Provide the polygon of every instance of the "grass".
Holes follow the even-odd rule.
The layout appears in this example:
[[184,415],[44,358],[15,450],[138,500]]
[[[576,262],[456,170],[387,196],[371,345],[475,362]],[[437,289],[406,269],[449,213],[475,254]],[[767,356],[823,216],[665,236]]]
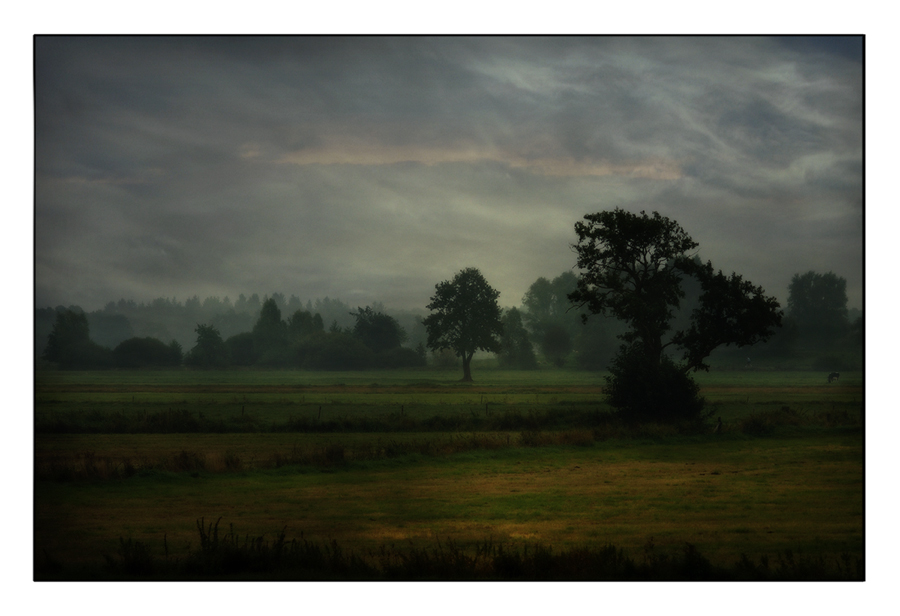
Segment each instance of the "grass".
[[[774,564],[765,556],[755,562],[745,554],[731,567],[716,566],[689,542],[675,552],[659,550],[651,537],[644,546],[642,556],[637,559],[612,545],[556,551],[546,545],[496,542],[491,539],[466,546],[451,540],[436,541],[430,548],[382,546],[376,550],[359,551],[348,550],[336,541],[320,542],[286,537],[286,527],[272,539],[235,534],[233,525],[219,533],[221,517],[214,523],[201,518],[196,521],[200,546],[183,557],[169,557],[167,547],[163,558],[155,557],[147,545],[136,540],[120,538],[116,556],[105,555],[106,567],[83,572],[85,579],[196,579],[393,580],[661,580],[665,581],[736,580],[835,580],[864,579],[863,561],[845,553],[834,559],[797,555],[790,551],[778,554]],[[48,579],[61,573],[61,565],[47,562]]]
[[[356,571],[360,579],[413,578],[400,564],[416,562],[439,578],[468,579],[465,572],[449,574],[444,558],[473,559],[482,549],[486,578],[535,579],[535,554],[546,550],[556,572],[540,579],[567,579],[565,562],[601,563],[613,553],[624,568],[612,578],[627,579],[626,570],[648,579],[680,579],[672,563],[699,562],[709,579],[805,579],[802,571],[816,571],[821,578],[861,578],[863,513],[862,378],[845,374],[836,386],[821,385],[818,373],[704,375],[704,393],[726,426],[723,434],[683,431],[664,426],[627,427],[603,420],[596,374],[547,371],[530,373],[488,372],[473,386],[438,379],[430,372],[335,374],[279,372],[181,372],[38,373],[35,389],[35,570],[38,577],[58,579],[152,575],[144,568],[149,561],[155,576],[220,575],[211,569],[183,569],[203,554],[196,521],[220,518],[240,531],[240,543],[232,532],[230,551],[254,537],[270,546],[295,542],[323,555],[334,546],[365,561]],[[217,433],[51,433],[41,428],[64,416],[83,428],[89,418],[165,413],[177,402],[192,417],[223,421],[254,417],[254,431]],[[353,426],[367,419],[407,421],[407,429],[384,432],[284,432],[276,427],[318,409],[320,399],[324,411],[335,411]],[[316,577],[301,567],[236,572],[237,576]],[[503,417],[545,417],[547,424],[486,429]],[[458,416],[483,426],[477,431],[449,429],[439,424]],[[585,425],[562,425],[573,416]]]

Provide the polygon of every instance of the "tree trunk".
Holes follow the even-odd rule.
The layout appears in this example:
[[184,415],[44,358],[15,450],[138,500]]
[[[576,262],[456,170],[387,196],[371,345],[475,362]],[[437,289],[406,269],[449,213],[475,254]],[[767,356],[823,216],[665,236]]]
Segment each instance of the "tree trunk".
[[470,365],[472,358],[473,354],[463,353],[462,358],[463,366],[463,370],[464,374],[461,380],[463,382],[472,382],[473,378],[472,380]]

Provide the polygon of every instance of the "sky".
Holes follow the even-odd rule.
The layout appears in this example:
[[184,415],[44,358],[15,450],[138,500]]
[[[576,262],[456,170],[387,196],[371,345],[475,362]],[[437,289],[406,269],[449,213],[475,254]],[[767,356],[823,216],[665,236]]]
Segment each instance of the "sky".
[[848,307],[863,308],[863,46],[861,37],[342,37],[38,37],[34,41],[34,283],[36,307],[77,304],[90,311],[122,298],[136,300],[281,293],[307,299],[338,298],[354,306],[381,302],[389,308],[424,311],[437,283],[473,266],[500,292],[500,305],[516,307],[537,277],[552,278],[574,267],[574,224],[586,214],[614,208],[660,213],[676,221],[699,243],[699,256],[727,273],[737,272],[786,304],[790,279],[796,273],[831,271],[847,280]]

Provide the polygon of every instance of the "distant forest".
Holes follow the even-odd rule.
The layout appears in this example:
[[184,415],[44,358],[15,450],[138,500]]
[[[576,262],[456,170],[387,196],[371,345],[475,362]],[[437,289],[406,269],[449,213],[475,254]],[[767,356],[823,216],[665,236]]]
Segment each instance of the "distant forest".
[[[351,369],[435,365],[456,366],[457,359],[450,353],[426,353],[425,311],[387,310],[379,301],[361,308],[330,297],[303,302],[299,297],[276,292],[266,296],[240,294],[237,299],[194,296],[182,302],[162,297],[145,304],[122,299],[90,313],[77,306],[35,308],[34,355],[38,368],[145,367],[154,363],[140,360],[140,356],[158,353],[158,365],[298,367],[312,369]],[[498,360],[501,367],[529,369],[542,364],[595,370],[605,369],[619,346],[623,325],[614,319],[593,315],[584,324],[581,311],[571,306],[567,296],[575,289],[577,277],[569,270],[554,279],[538,278],[529,288],[520,306],[503,310],[504,333]],[[794,360],[799,367],[833,370],[859,370],[862,361],[863,319],[859,310],[848,310],[844,279],[832,274],[807,273],[793,276],[783,328],[770,340],[751,349],[722,348],[712,356],[722,365],[747,368],[756,359]],[[64,360],[56,346],[48,349],[56,329],[81,329],[82,347],[89,342],[90,348]],[[689,315],[701,291],[687,281],[680,315]],[[203,356],[218,344],[224,349],[215,359]],[[54,344],[71,334],[59,331]]]
[[[151,337],[167,342],[175,340],[187,351],[195,344],[197,337],[195,330],[198,324],[213,325],[223,338],[250,331],[259,318],[264,301],[271,298],[284,316],[289,316],[300,310],[320,315],[327,329],[334,324],[343,329],[352,328],[356,319],[350,314],[358,309],[338,299],[324,298],[304,303],[294,294],[288,298],[281,292],[261,297],[255,293],[248,296],[240,294],[235,302],[228,298],[210,297],[202,300],[196,295],[182,302],[175,299],[159,298],[147,303],[121,299],[116,302],[111,301],[101,310],[86,312],[79,306],[44,308],[35,310],[35,356],[40,357],[46,347],[48,337],[53,328],[57,313],[69,310],[86,314],[92,340],[102,346],[114,348],[120,343],[132,337]],[[391,315],[404,327],[410,337],[410,347],[425,341],[425,333],[421,323],[422,313],[407,311],[391,311]],[[386,312],[382,304],[376,301],[372,306],[375,311]]]

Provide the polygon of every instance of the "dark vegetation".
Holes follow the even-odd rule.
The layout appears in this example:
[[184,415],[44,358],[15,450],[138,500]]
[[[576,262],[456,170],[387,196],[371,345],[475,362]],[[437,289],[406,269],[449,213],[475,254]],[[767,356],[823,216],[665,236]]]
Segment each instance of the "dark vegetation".
[[[734,273],[728,276],[714,270],[711,263],[702,264],[692,251],[699,246],[677,223],[655,212],[649,217],[644,211],[638,215],[618,209],[588,215],[574,226],[579,240],[574,246],[581,275],[576,290],[567,296],[573,304],[585,308],[592,314],[610,314],[627,325],[627,331],[618,337],[623,341],[607,377],[609,401],[623,416],[635,421],[651,419],[664,420],[698,419],[702,417],[704,402],[689,372],[709,369],[706,359],[718,347],[733,345],[740,348],[767,341],[781,325],[783,315],[775,298],[765,296],[763,290]],[[676,312],[681,308],[689,284],[700,291],[681,329],[675,329]],[[563,349],[562,336],[554,336],[556,346]]]
[[459,272],[452,280],[439,283],[427,307],[432,313],[422,321],[428,333],[427,347],[435,351],[451,350],[462,362],[463,374],[462,381],[472,381],[471,362],[476,351],[501,352],[500,337],[503,333],[503,323],[501,319],[501,310],[497,302],[499,292],[491,287],[476,268],[468,268]]
[[336,540],[322,541],[302,537],[287,539],[285,527],[272,538],[236,534],[233,525],[220,533],[221,517],[214,522],[201,518],[196,521],[200,547],[184,557],[169,557],[165,537],[161,546],[151,546],[143,542],[121,538],[116,554],[105,554],[105,567],[93,570],[81,568],[75,576],[47,555],[36,560],[36,579],[179,580],[391,580],[614,581],[832,581],[865,579],[863,560],[848,553],[831,558],[793,553],[789,550],[754,560],[743,554],[731,567],[715,565],[688,542],[678,551],[662,551],[650,537],[638,557],[612,545],[557,550],[541,544],[514,544],[486,539],[474,545],[463,545],[448,539],[427,548],[383,543],[378,549],[357,552],[340,545]]
[[[849,321],[845,280],[832,273],[794,275],[785,316],[776,300],[738,274],[725,275],[692,253],[698,246],[677,223],[659,215],[633,214],[617,209],[588,215],[575,225],[578,276],[568,271],[554,279],[538,278],[523,298],[521,308],[500,309],[495,291],[476,268],[463,269],[452,279],[437,284],[426,317],[404,314],[405,326],[380,305],[351,309],[336,299],[303,306],[297,296],[239,297],[238,301],[192,298],[184,304],[161,299],[147,306],[121,301],[89,315],[76,307],[36,310],[35,318],[36,350],[44,367],[68,369],[124,369],[186,367],[196,369],[239,367],[339,370],[422,368],[430,364],[437,367],[462,363],[462,381],[472,381],[471,364],[476,352],[495,353],[500,367],[527,370],[543,366],[609,370],[607,394],[611,406],[631,420],[696,421],[704,416],[704,403],[689,373],[716,366],[752,368],[751,355],[759,359],[778,359],[827,372],[860,368],[864,324],[860,315]],[[147,332],[183,332],[189,321],[194,343],[182,344],[175,336],[167,343]]]

